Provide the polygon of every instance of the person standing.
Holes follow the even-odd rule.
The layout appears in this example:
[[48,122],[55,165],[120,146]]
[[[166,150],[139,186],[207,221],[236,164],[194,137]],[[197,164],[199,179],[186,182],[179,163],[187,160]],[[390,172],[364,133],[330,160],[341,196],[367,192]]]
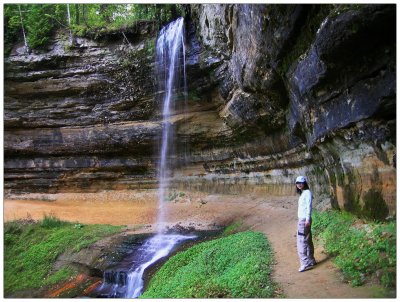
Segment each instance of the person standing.
[[303,272],[312,268],[316,263],[314,256],[314,247],[312,239],[311,228],[312,221],[311,217],[312,209],[312,193],[309,188],[306,177],[304,176],[298,176],[296,179],[296,191],[300,196],[298,202],[298,217],[297,240],[297,249],[300,260],[300,265],[299,272]]

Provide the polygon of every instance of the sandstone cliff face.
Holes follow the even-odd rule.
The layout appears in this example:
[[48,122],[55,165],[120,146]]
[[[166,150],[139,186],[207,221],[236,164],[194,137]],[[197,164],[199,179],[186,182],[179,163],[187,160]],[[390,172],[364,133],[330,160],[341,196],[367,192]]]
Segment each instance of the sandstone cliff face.
[[[304,174],[310,179],[317,207],[340,207],[379,219],[395,214],[396,205],[395,138],[396,104],[395,37],[396,11],[394,5],[214,5],[192,5],[191,16],[187,16],[187,64],[189,99],[186,108],[177,109],[171,121],[175,126],[178,139],[177,156],[184,165],[176,168],[173,177],[175,185],[217,192],[245,192],[258,191],[267,194],[292,194],[295,175]],[[141,24],[142,31],[132,30],[127,35],[130,44],[124,43],[123,34],[95,40],[79,39],[76,47],[68,48],[60,35],[56,36],[50,50],[41,54],[22,55],[16,51],[5,59],[5,105],[4,109],[5,183],[6,193],[41,191],[51,192],[113,189],[144,188],[156,185],[157,149],[162,126],[160,119],[159,100],[154,78],[154,45],[157,32],[151,24]]]
[[[255,154],[251,154],[252,160],[240,156],[222,164],[231,167],[234,162],[247,163],[245,171],[264,171],[263,181],[267,183],[290,183],[298,173],[306,174],[309,178],[320,206],[329,205],[343,208],[378,218],[382,218],[395,211],[395,107],[395,39],[394,24],[396,17],[392,6],[369,5],[345,6],[282,5],[198,5],[193,12],[199,18],[198,35],[209,53],[221,59],[221,65],[217,71],[220,93],[226,102],[219,114],[233,130],[247,137],[249,141],[265,141],[275,138]],[[244,172],[240,165],[236,165],[228,173]],[[258,143],[247,144],[249,150],[253,149]]]

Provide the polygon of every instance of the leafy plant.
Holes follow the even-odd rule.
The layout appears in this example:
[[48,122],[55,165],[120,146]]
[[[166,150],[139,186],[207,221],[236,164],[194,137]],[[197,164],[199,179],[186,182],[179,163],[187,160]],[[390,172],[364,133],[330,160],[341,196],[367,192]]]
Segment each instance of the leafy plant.
[[55,27],[54,22],[50,19],[46,17],[46,14],[55,14],[54,5],[42,4],[40,5],[32,5],[28,7],[29,11],[26,15],[27,38],[29,47],[36,49],[48,44],[52,32]]
[[62,221],[55,216],[54,214],[50,213],[49,215],[45,214],[43,219],[40,223],[41,227],[46,228],[50,228],[48,229],[60,227],[63,225],[69,224],[67,223],[69,222]]
[[175,190],[170,192],[169,193],[167,199],[167,201],[171,201],[175,200],[178,196],[177,192]]
[[270,277],[273,260],[273,253],[270,245],[263,234],[247,231],[199,244],[170,258],[166,263],[156,274],[151,281],[149,287],[141,297],[146,298],[260,298],[274,297],[275,286]]
[[376,275],[384,287],[394,287],[396,283],[396,227],[395,222],[380,223],[361,221],[349,213],[336,211],[327,211],[322,213],[316,212],[313,213],[313,229],[318,239],[322,241],[326,251],[331,255],[335,256],[334,262],[342,271],[345,277],[352,285],[357,286],[362,284],[369,278]]

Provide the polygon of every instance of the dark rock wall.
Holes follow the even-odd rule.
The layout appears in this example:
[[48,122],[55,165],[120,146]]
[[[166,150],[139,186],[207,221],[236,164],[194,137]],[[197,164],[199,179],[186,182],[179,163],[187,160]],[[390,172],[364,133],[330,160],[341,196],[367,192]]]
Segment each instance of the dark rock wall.
[[[396,5],[305,5],[191,4],[191,15],[186,17],[188,104],[177,108],[171,121],[175,126],[178,139],[177,156],[181,160],[174,173],[174,183],[178,186],[215,192],[262,192],[266,194],[292,194],[295,176],[302,173],[309,177],[317,207],[339,207],[379,219],[395,214],[396,186],[395,154],[396,120]],[[41,191],[79,191],[155,187],[160,129],[159,93],[156,88],[154,73],[154,49],[157,32],[153,24],[145,23],[126,32],[129,44],[121,33],[94,39],[78,39],[76,46],[70,48],[60,32],[47,52],[29,55],[19,54],[17,48],[5,61],[5,100],[4,111],[5,185],[6,193]]]
[[[331,206],[344,208],[376,218],[394,214],[396,193],[395,158],[396,82],[395,59],[396,45],[395,30],[396,14],[393,5],[199,5],[193,12],[199,20],[198,34],[208,52],[223,61],[219,68],[224,70],[219,80],[219,90],[226,103],[220,115],[236,134],[242,134],[251,145],[247,144],[246,150],[254,149],[258,141],[274,137],[274,141],[252,155],[250,162],[244,154],[220,165],[230,167],[239,158],[240,162],[253,163],[245,168],[247,172],[264,171],[265,183],[290,183],[298,173],[305,173],[309,178],[319,206]],[[368,204],[372,194],[380,205],[373,209]],[[229,173],[240,173],[244,170],[228,168]],[[263,164],[264,160],[273,162],[271,166]],[[216,48],[215,44],[223,44],[227,47]],[[288,150],[298,150],[289,155]]]

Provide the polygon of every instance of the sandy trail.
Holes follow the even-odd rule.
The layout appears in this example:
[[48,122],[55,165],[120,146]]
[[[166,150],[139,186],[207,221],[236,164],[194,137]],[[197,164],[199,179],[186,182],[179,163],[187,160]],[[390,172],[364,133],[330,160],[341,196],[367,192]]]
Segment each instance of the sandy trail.
[[[209,195],[204,193],[184,192],[178,192],[176,199],[168,203],[165,209],[169,225],[193,226],[199,229],[208,229],[218,225],[225,225],[235,221],[242,221],[244,229],[251,229],[265,233],[274,248],[276,263],[273,275],[274,280],[281,286],[283,294],[288,298],[370,298],[375,296],[379,288],[370,285],[354,288],[341,281],[338,273],[332,262],[323,252],[322,247],[316,246],[315,256],[318,264],[314,269],[301,273],[297,272],[299,264],[296,249],[296,220],[297,196],[258,196],[254,194],[244,195]],[[45,215],[54,215],[63,220],[88,224],[105,224],[134,226],[143,225],[143,230],[149,231],[157,229],[155,224],[158,208],[156,191],[125,191],[77,194],[69,193],[50,195],[26,195],[21,199],[5,199],[4,204],[4,221],[29,217],[40,220]]]

